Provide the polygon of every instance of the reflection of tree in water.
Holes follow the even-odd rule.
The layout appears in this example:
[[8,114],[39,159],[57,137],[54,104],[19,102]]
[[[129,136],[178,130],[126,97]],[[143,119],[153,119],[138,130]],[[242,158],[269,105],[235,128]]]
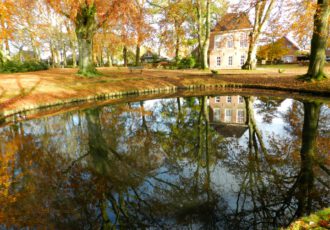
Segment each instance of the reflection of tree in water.
[[[219,206],[221,197],[220,197],[212,184],[211,178],[211,174],[216,162],[217,148],[222,139],[215,131],[210,129],[207,101],[207,97],[200,98],[190,98],[186,100],[181,104],[180,100],[176,100],[178,114],[176,122],[168,123],[167,127],[169,132],[162,136],[163,141],[162,146],[166,154],[168,163],[167,167],[170,175],[177,178],[175,182],[172,186],[163,186],[158,189],[154,198],[151,201],[161,207],[155,213],[162,217],[174,218],[178,224],[182,224],[186,226],[203,226],[203,228],[213,228],[219,221],[218,213],[225,208],[225,204]],[[161,112],[165,116],[164,120],[170,119],[168,111],[173,111],[175,107],[175,103],[163,106],[165,111]],[[184,116],[185,122],[181,121]]]
[[[8,170],[1,168],[0,179],[7,185],[0,187],[1,197],[0,222],[12,226],[23,227],[50,226],[61,229],[66,228],[144,228],[149,226],[157,228],[170,228],[177,225],[212,229],[217,227],[232,229],[286,224],[294,217],[329,204],[328,188],[329,180],[326,149],[326,128],[322,127],[317,135],[317,120],[327,122],[325,118],[318,119],[317,106],[305,104],[304,132],[310,135],[302,139],[304,144],[300,152],[301,140],[301,131],[294,122],[301,122],[302,117],[294,118],[300,109],[288,111],[286,115],[291,138],[273,137],[267,143],[253,115],[253,99],[249,97],[245,98],[247,109],[248,140],[246,145],[234,140],[225,140],[210,126],[206,97],[197,98],[160,100],[157,105],[150,108],[142,102],[103,107],[31,122],[31,126],[22,124],[6,128],[1,134],[1,157],[2,166],[7,164]],[[229,191],[223,190],[223,184],[216,183],[217,179],[223,176],[220,170],[229,171],[234,177],[232,186],[237,198],[235,203],[228,199]],[[322,149],[312,150],[316,143],[321,144]],[[313,132],[317,139],[313,143]],[[64,146],[65,138],[69,143]]]
[[[329,196],[323,196],[328,193],[329,175],[326,175],[317,168],[316,161],[322,161],[322,155],[316,153],[315,149],[317,138],[317,132],[320,108],[320,104],[312,102],[304,102],[305,116],[303,121],[304,126],[302,134],[302,143],[298,145],[289,142],[294,140],[297,141],[301,139],[292,133],[292,140],[286,140],[285,137],[273,137],[267,150],[263,145],[254,120],[252,106],[249,105],[250,98],[246,98],[248,115],[249,128],[248,149],[238,144],[239,149],[226,163],[235,175],[239,175],[241,181],[239,190],[237,192],[237,206],[233,218],[236,219],[238,226],[242,227],[245,226],[266,227],[271,224],[276,226],[285,225],[291,222],[296,217],[307,214],[312,210],[319,209],[329,205]],[[294,115],[290,115],[290,121],[299,121]],[[293,126],[289,130],[297,130],[297,126]],[[292,111],[297,112],[296,107],[294,105]],[[295,154],[300,152],[300,160]],[[320,183],[321,178],[327,180]],[[317,182],[313,179],[318,178]],[[298,166],[299,159],[301,163]]]
[[255,105],[255,108],[257,108],[260,115],[262,115],[263,121],[270,124],[274,118],[278,117],[279,113],[278,112],[278,108],[284,100],[271,97],[260,97],[259,96],[258,101]]

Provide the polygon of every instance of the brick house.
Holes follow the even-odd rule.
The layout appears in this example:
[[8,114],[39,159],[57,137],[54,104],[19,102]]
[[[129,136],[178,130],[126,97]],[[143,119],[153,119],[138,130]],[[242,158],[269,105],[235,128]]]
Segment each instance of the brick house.
[[238,138],[242,136],[247,129],[247,125],[246,124],[247,120],[246,105],[243,97],[235,95],[236,96],[218,96],[209,98],[209,104],[210,112],[209,114],[210,118],[210,122],[214,129],[219,132],[222,136],[227,137],[232,137],[236,136]]
[[287,37],[285,36],[278,40],[278,42],[281,42],[286,49],[287,51],[287,53],[281,58],[284,63],[295,63],[297,62],[298,52],[299,51],[301,50],[299,46],[293,41]]
[[282,49],[282,55],[280,58],[276,58],[276,60],[280,60],[284,63],[297,63],[299,54],[298,51],[301,51],[301,48],[292,40],[286,36],[276,40],[275,42],[268,42],[268,44],[264,45],[259,47],[259,51],[266,47],[273,47],[273,49]]
[[228,13],[222,17],[213,30],[211,30],[210,39],[209,55],[210,69],[241,69],[242,65],[245,63],[247,56],[249,44],[249,35],[252,30],[252,26],[249,19],[248,15],[245,13]]

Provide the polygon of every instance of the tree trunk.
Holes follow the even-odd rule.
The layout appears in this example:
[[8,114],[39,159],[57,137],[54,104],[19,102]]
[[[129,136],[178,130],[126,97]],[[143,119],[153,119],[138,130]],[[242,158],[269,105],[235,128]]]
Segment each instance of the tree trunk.
[[104,66],[104,62],[103,49],[103,45],[100,53],[100,64],[103,68]]
[[79,58],[79,71],[78,73],[84,76],[88,76],[92,75],[96,73],[96,69],[93,62],[92,57],[92,39],[88,38],[82,38],[78,36],[77,35],[78,40]]
[[248,53],[246,62],[245,63],[242,67],[242,69],[252,70],[256,69],[256,62],[257,64],[256,55],[257,51],[256,40],[257,35],[253,35],[251,32],[250,39]]
[[311,209],[311,197],[313,193],[314,176],[313,167],[315,159],[315,152],[317,132],[320,112],[321,104],[316,102],[304,102],[304,120],[302,136],[302,145],[300,153],[301,155],[301,170],[299,176],[299,185],[298,202],[298,206],[297,215],[300,216],[305,215],[310,213]]
[[33,37],[31,35],[30,40],[31,38],[31,44],[33,51],[34,58],[36,61],[40,61],[40,52],[39,52],[37,47],[35,45],[35,41]]
[[72,64],[73,68],[76,68],[77,64],[77,60],[76,45],[75,46],[76,42],[76,35],[72,33],[72,32],[69,25],[66,25],[67,30],[69,35],[69,43],[72,54]]
[[135,63],[136,66],[140,66],[140,47],[139,43],[136,47],[136,57],[135,60],[136,58]]
[[72,57],[73,67],[74,68],[76,68],[77,64],[77,58],[76,49],[74,43],[75,42],[71,42]]
[[51,40],[50,43],[50,49],[52,61],[52,68],[55,68],[57,63],[56,51],[52,42]]
[[67,45],[63,44],[63,66],[66,67],[67,65],[67,57],[66,54],[67,56],[66,51],[66,46]]
[[201,13],[202,15],[201,9],[201,5],[200,1],[197,1],[196,4],[196,9],[198,21],[198,54],[198,56],[197,54],[199,66],[201,69],[203,65],[202,62],[203,58],[202,41],[202,18]]
[[5,39],[5,50],[6,52],[5,53],[8,58],[9,58],[11,54],[10,50],[9,41],[8,39]]
[[180,44],[180,38],[178,34],[177,35],[176,39],[175,52],[175,60],[177,64],[178,64],[180,60],[179,61],[180,57],[179,59]]
[[124,65],[126,68],[128,64],[127,55],[127,47],[125,46],[124,45],[123,52]]
[[248,52],[247,59],[245,63],[242,67],[242,69],[252,70],[257,68],[256,67],[257,62],[256,57],[257,48],[256,44],[266,22],[270,17],[271,12],[275,4],[276,0],[271,0],[267,1],[263,0],[257,0],[255,6],[255,16],[253,28],[249,38],[249,47]]
[[77,30],[75,30],[78,42],[79,58],[79,69],[78,74],[85,76],[97,76],[98,74],[92,59],[93,48],[92,43],[94,35],[98,28],[98,24],[95,19],[96,9],[95,5],[91,5],[82,8],[77,15],[75,25]]
[[108,67],[112,67],[113,65],[111,54],[109,48],[107,50],[107,57],[108,63]]
[[314,30],[312,39],[311,44],[311,52],[309,68],[306,76],[307,80],[321,80],[327,77],[326,76],[323,69],[325,64],[326,56],[325,52],[327,47],[328,33],[328,26],[329,12],[330,14],[329,8],[330,0],[318,0],[317,5],[317,9],[314,16]]
[[210,0],[207,0],[206,5],[206,13],[205,30],[204,41],[202,49],[202,69],[207,69],[209,68],[208,61],[208,54],[210,39]]

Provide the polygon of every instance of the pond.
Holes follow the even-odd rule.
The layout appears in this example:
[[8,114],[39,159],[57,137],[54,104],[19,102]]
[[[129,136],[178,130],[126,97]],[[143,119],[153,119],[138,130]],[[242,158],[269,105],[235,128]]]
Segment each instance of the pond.
[[270,229],[288,225],[299,216],[330,206],[330,110],[326,103],[313,99],[297,100],[284,97],[241,95],[214,95],[167,98],[96,106],[14,123],[0,128],[0,228],[100,229],[137,229]]

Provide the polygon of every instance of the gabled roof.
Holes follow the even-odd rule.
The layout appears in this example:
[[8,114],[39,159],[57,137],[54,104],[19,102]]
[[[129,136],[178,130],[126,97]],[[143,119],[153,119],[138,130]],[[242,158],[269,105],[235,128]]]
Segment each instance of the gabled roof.
[[212,31],[213,32],[229,31],[234,30],[248,29],[252,29],[252,26],[248,16],[247,13],[228,13],[224,15]]
[[289,42],[299,50],[303,50],[301,48],[294,40],[287,36],[282,37],[287,40]]
[[271,38],[264,38],[259,40],[259,46],[263,46],[268,45],[273,43],[277,43],[285,40],[289,43],[294,47],[299,50],[302,50],[300,46],[291,38],[287,36],[285,36],[278,38],[278,39],[274,41],[273,42]]

